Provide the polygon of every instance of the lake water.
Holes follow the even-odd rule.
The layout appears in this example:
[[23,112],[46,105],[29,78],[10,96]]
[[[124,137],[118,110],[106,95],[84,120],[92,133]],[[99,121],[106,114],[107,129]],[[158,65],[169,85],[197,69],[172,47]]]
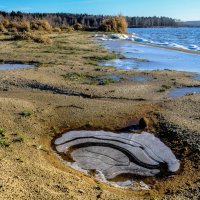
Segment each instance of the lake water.
[[127,30],[129,31],[128,32],[135,35],[135,41],[151,44],[154,44],[160,46],[164,46],[180,48],[198,51],[200,51],[200,28],[131,28]]
[[[100,35],[96,35],[96,38],[102,40],[106,48],[111,52],[115,52],[124,55],[127,59],[117,59],[105,62],[100,64],[107,66],[113,66],[119,69],[128,70],[132,70],[136,69],[141,70],[172,70],[188,72],[200,73],[200,54],[196,53],[200,51],[200,28],[131,28],[133,29],[128,29],[129,35],[121,34]],[[191,50],[191,52],[183,52],[182,49],[187,50]]]

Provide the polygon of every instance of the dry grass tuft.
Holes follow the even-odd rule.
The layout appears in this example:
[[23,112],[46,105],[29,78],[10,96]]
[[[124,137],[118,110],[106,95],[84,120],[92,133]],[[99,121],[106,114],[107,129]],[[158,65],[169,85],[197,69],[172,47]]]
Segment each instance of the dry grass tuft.
[[61,28],[57,27],[56,26],[53,30],[53,32],[57,32],[58,33],[62,32]]
[[70,26],[67,27],[63,29],[63,30],[68,33],[70,33],[76,30],[72,27]]
[[39,43],[48,44],[52,44],[52,40],[47,36],[43,35],[45,36],[38,36],[40,35],[33,37],[33,41]]
[[43,35],[43,36],[41,35],[37,35],[33,33],[29,32],[25,32],[21,33],[17,33],[15,34],[13,39],[16,40],[31,40],[38,43],[49,44],[53,43],[52,42],[52,40],[47,36]]
[[8,31],[7,30],[1,22],[0,24],[0,32],[4,33]]

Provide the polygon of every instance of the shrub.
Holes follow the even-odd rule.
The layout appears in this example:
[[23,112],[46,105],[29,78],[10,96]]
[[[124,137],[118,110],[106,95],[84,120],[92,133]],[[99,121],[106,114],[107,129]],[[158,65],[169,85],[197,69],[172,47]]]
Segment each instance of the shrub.
[[8,30],[12,33],[13,33],[17,34],[18,32],[17,28],[15,27],[13,27]]
[[52,27],[51,26],[47,20],[34,20],[36,21],[32,21],[31,24],[31,29],[33,30],[37,30],[51,32],[52,31]]
[[22,21],[21,23],[20,21],[18,28],[16,29],[20,32],[24,32],[25,31],[29,32],[30,30],[30,22],[26,21]]
[[53,30],[53,32],[58,32],[58,33],[62,32],[61,28],[57,27],[56,26]]
[[72,27],[70,26],[63,29],[68,33],[70,33],[74,31],[75,29]]
[[126,33],[126,32],[128,25],[125,17],[124,17],[120,15],[118,16],[106,18],[105,21],[104,19],[99,29],[102,31],[111,32],[122,33]]
[[78,23],[77,23],[72,27],[76,30],[83,30],[83,28],[82,24]]
[[7,28],[8,27],[10,23],[9,20],[5,19],[4,18],[1,22],[1,25],[2,23],[4,27]]
[[125,17],[120,15],[121,16],[116,17],[117,25],[117,29],[119,33],[126,33],[128,25]]
[[10,23],[8,27],[9,30],[17,30],[19,32],[25,32],[23,31],[29,32],[30,30],[30,22],[26,21],[20,21],[22,22],[18,21],[14,21]]
[[117,25],[116,21],[114,17],[110,18],[105,19],[100,27],[100,30],[108,32],[117,32]]
[[2,33],[7,32],[7,30],[1,22],[0,24],[0,32],[4,32]]

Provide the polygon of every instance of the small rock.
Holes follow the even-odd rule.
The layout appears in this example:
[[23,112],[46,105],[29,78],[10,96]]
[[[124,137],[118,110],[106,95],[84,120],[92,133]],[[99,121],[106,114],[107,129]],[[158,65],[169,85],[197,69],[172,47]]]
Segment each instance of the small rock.
[[147,128],[149,124],[149,120],[145,117],[144,117],[140,119],[139,124],[140,128],[142,129]]

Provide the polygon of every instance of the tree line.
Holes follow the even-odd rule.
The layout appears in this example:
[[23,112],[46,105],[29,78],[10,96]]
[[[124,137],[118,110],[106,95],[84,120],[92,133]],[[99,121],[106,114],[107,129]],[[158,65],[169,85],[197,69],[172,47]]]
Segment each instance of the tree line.
[[[0,11],[0,21],[4,19],[6,19],[14,21],[30,21],[44,19],[48,21],[51,25],[51,26],[56,27],[61,26],[59,27],[73,26],[76,24],[80,24],[86,27],[91,28],[99,28],[102,24],[103,21],[107,18],[111,17],[112,16],[97,15],[79,14],[57,13],[30,13],[14,12],[14,11],[9,13],[7,12]],[[176,20],[171,18],[165,17],[159,17],[153,16],[155,17],[126,17],[127,22],[129,28],[136,27],[166,27],[170,26],[174,27],[178,26]]]

